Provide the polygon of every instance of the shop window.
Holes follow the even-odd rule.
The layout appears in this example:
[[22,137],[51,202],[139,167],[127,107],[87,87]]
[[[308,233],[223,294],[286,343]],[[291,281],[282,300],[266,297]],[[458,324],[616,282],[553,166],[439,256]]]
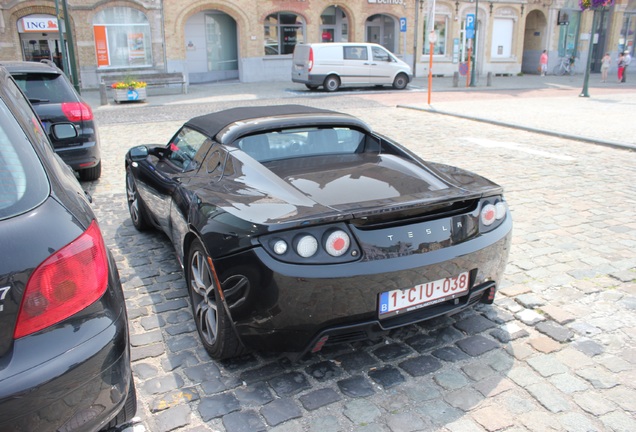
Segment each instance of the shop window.
[[[437,37],[436,41],[433,45],[433,55],[446,55],[447,43],[446,37],[447,23],[448,17],[441,15],[436,15],[434,25],[434,30]],[[423,54],[429,55],[430,51],[430,45],[428,33],[426,30],[423,50]]]
[[347,19],[345,12],[337,6],[329,6],[321,13],[321,24],[320,28],[321,34],[321,42],[348,42]]
[[264,25],[264,38],[265,42],[264,51],[264,55],[278,55],[293,54],[295,44],[304,43],[305,25],[303,19],[299,16],[295,14],[282,12],[269,15],[265,20]]
[[629,51],[632,56],[634,55],[634,47],[636,40],[635,36],[636,34],[636,13],[625,13],[622,24],[617,48],[618,52]]
[[562,10],[558,12],[561,19],[558,23],[559,31],[559,39],[558,52],[559,57],[563,57],[576,56],[577,52],[578,37],[580,20],[580,11],[568,10]]
[[135,9],[124,7],[113,7],[102,10],[95,15],[93,25],[98,67],[113,67],[152,66],[152,50],[150,28],[149,22],[143,13]]
[[491,58],[496,59],[510,58],[512,54],[512,47],[514,23],[513,19],[501,18],[495,18],[493,22],[492,33]]

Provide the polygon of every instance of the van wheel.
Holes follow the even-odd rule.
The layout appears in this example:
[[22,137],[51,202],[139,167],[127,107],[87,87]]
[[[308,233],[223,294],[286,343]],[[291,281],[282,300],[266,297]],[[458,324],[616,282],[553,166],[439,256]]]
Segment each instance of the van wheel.
[[340,86],[340,79],[335,75],[330,75],[325,79],[324,83],[324,87],[328,92],[332,92],[337,91]]
[[306,88],[312,91],[317,90],[319,86],[318,85],[306,84],[305,83]]
[[408,84],[408,79],[406,75],[401,73],[397,75],[395,79],[394,78],[393,87],[396,89],[401,90],[406,88]]

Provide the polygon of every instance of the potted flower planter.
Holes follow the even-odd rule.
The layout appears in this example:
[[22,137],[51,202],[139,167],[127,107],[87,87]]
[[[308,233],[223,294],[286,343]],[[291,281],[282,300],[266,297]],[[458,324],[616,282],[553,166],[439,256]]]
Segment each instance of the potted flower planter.
[[147,97],[146,87],[140,88],[134,88],[118,89],[114,89],[114,99],[117,103],[121,102],[136,101],[144,101]]

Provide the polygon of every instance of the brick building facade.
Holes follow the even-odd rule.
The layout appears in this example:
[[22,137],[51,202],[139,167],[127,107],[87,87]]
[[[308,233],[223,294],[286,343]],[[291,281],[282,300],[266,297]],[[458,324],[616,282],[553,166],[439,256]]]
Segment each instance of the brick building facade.
[[[350,0],[338,2],[331,0],[236,0],[232,1],[134,0],[14,0],[0,2],[0,60],[37,60],[47,58],[63,66],[60,33],[71,31],[74,58],[82,88],[97,88],[102,76],[114,73],[138,76],[154,72],[184,72],[191,83],[238,79],[245,82],[289,80],[294,44],[324,41],[377,42],[413,66],[418,77],[429,72],[429,49],[433,47],[433,74],[446,77],[460,70],[468,54],[467,37],[476,32],[476,72],[481,76],[488,72],[499,74],[535,73],[541,51],[547,48],[552,65],[561,57],[572,55],[586,62],[590,40],[594,42],[592,62],[593,70],[599,70],[602,54],[609,51],[614,58],[620,50],[633,49],[636,24],[636,0],[618,0],[614,6],[598,14],[598,26],[591,37],[592,12],[579,12],[577,0],[510,0],[506,1],[412,0]],[[438,40],[432,46],[427,38],[433,27]],[[66,2],[69,19],[65,26],[63,9]]]

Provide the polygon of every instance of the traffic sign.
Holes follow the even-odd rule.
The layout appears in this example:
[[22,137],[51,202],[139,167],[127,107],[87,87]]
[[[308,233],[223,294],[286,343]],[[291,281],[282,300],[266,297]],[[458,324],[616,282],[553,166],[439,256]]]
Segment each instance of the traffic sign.
[[469,39],[473,39],[475,34],[475,30],[473,29],[467,29],[466,32],[466,38]]
[[464,27],[468,30],[474,30],[475,26],[475,14],[467,14],[466,17],[466,27]]
[[400,17],[400,32],[406,32],[407,30],[407,19],[406,17],[402,17],[401,19]]

